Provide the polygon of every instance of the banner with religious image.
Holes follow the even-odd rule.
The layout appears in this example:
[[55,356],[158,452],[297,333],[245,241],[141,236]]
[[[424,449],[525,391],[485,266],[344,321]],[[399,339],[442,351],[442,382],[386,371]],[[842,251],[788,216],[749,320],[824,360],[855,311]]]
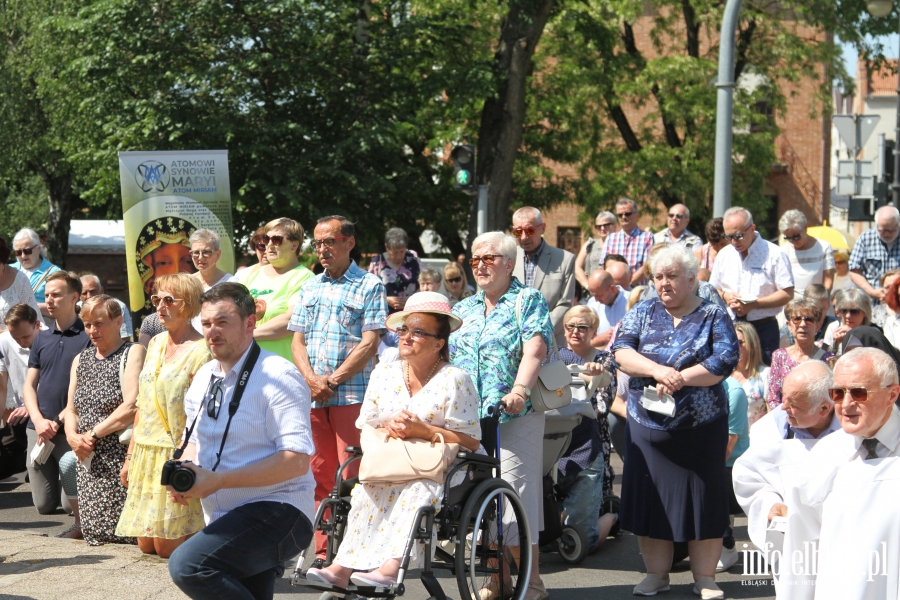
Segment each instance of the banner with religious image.
[[190,255],[190,237],[196,229],[206,229],[216,232],[221,238],[220,247],[222,254],[216,266],[227,272],[234,272],[234,248],[227,150],[119,152],[119,163],[123,208],[130,308],[142,315],[152,311],[150,300],[155,279],[158,275],[182,272],[191,273],[196,271]]

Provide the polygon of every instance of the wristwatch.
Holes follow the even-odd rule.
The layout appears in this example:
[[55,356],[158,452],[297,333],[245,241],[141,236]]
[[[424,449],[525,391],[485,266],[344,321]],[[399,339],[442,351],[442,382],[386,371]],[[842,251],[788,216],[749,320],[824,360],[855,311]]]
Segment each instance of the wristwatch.
[[92,438],[96,440],[100,439],[98,435],[96,434],[94,429],[92,428],[89,432],[89,434]]
[[63,428],[63,423],[59,417],[57,416],[52,419],[52,422],[56,423],[59,426],[57,427]]
[[520,387],[524,390],[526,398],[530,397],[531,393],[531,388],[530,388],[524,384],[520,383],[516,383],[512,386],[512,390],[514,390],[518,387]]

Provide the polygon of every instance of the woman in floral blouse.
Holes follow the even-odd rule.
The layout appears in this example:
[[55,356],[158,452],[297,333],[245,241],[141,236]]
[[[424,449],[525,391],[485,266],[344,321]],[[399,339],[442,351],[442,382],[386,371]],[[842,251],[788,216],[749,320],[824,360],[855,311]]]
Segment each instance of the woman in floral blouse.
[[[476,281],[481,291],[456,303],[452,310],[463,319],[464,325],[450,337],[451,362],[470,374],[475,384],[480,402],[483,442],[491,453],[496,446],[496,426],[486,421],[488,408],[502,401],[507,408],[501,417],[501,477],[513,487],[522,500],[533,537],[542,529],[542,475],[544,414],[533,411],[530,401],[531,388],[536,385],[540,366],[553,342],[553,331],[546,302],[539,291],[522,285],[512,274],[516,258],[516,244],[513,238],[501,232],[488,232],[473,240],[471,264]],[[538,546],[532,545],[532,566],[525,600],[545,600],[549,596],[540,579],[538,568]],[[478,591],[477,600],[493,600],[499,597],[499,580]],[[508,540],[517,539],[518,529],[513,525],[504,532]],[[518,558],[518,544],[510,541],[510,551]]]
[[369,266],[369,272],[381,278],[385,288],[389,312],[392,313],[403,310],[408,297],[419,291],[418,277],[423,267],[416,253],[408,249],[408,235],[402,228],[390,228],[385,235],[385,252],[375,256]]
[[[626,450],[620,515],[622,528],[636,534],[648,576],[632,591],[636,595],[652,595],[669,589],[669,574],[675,542],[688,542],[694,585],[693,592],[705,598],[725,598],[715,583],[715,574],[729,520],[727,493],[731,484],[725,469],[729,404],[722,381],[735,370],[740,352],[732,321],[724,309],[696,296],[699,262],[692,252],[679,244],[669,244],[649,259],[658,298],[640,302],[622,319],[612,350],[621,371],[630,376],[627,401]],[[651,390],[660,396],[669,395],[675,399],[664,408],[652,404]]]

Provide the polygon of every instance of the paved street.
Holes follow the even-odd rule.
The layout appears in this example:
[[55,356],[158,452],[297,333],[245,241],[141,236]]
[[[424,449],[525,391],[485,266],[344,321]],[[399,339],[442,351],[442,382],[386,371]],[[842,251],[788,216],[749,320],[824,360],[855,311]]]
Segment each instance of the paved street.
[[[135,547],[107,546],[92,548],[83,543],[52,538],[71,524],[72,518],[62,513],[43,516],[36,513],[31,504],[30,492],[23,475],[0,482],[0,599],[66,600],[77,597],[81,600],[96,599],[165,599],[182,597],[169,580],[165,560],[141,554]],[[613,539],[609,539],[600,550],[575,567],[565,564],[557,554],[541,554],[541,570],[553,600],[614,600],[632,598],[631,589],[643,578],[642,567],[635,536],[624,533]],[[740,560],[728,573],[720,574],[717,579],[729,598],[769,599],[775,596],[769,580],[743,576]],[[659,596],[667,599],[696,598],[691,592],[689,564],[685,561],[672,576],[672,591]],[[276,596],[313,600],[319,595],[289,586],[291,564],[286,571],[286,578],[278,583]],[[418,600],[427,597],[414,571],[408,584],[406,597]],[[442,574],[441,582],[449,598],[459,598],[455,582],[449,574]],[[738,519],[736,533],[739,549],[746,541],[746,519]]]

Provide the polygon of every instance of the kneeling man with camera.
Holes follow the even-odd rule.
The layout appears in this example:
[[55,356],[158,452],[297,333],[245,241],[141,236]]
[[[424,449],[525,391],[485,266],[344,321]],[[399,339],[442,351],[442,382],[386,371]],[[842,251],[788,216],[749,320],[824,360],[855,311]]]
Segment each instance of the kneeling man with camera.
[[314,450],[310,425],[310,390],[294,364],[258,347],[253,336],[256,321],[254,300],[243,285],[228,282],[213,287],[202,295],[201,321],[204,335],[214,359],[199,369],[185,398],[188,427],[181,450],[166,464],[160,477],[176,502],[184,503],[187,498],[200,498],[207,526],[178,548],[169,559],[169,571],[174,582],[190,599],[254,599],[273,598],[276,579],[284,574],[283,564],[309,545],[313,532],[311,521],[314,514],[314,481],[308,466]]

